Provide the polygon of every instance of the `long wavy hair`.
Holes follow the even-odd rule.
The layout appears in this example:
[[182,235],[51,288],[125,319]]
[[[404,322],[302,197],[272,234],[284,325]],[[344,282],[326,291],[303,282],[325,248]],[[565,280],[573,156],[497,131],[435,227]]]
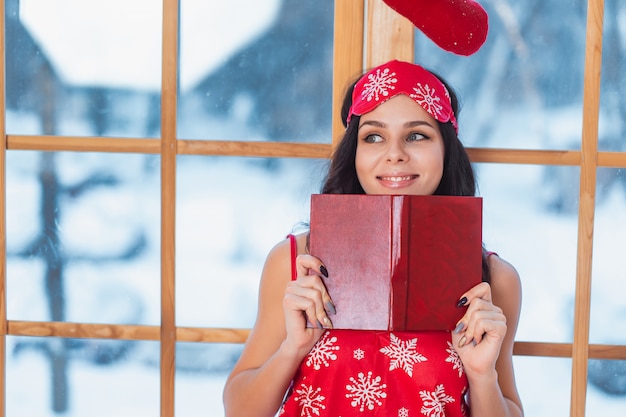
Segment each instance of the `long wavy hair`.
[[[344,97],[341,112],[342,121],[346,130],[331,158],[329,170],[321,190],[322,194],[365,194],[357,176],[355,164],[357,146],[358,129],[360,117],[353,114],[348,125],[346,121],[352,102],[352,95],[357,79],[348,88]],[[477,187],[474,171],[465,148],[461,142],[451,122],[444,123],[437,121],[443,140],[445,150],[444,154],[443,175],[434,195],[463,196],[475,196]],[[433,73],[446,87],[450,96],[452,109],[458,121],[459,105],[456,93],[446,81],[437,74]],[[490,273],[487,261],[487,253],[483,248],[483,281],[490,282]]]

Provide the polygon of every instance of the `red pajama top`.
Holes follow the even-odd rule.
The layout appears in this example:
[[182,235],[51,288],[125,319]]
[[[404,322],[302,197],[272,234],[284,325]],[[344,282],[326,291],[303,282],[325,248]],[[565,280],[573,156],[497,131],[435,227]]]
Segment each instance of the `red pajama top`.
[[[350,416],[377,417],[465,417],[470,415],[467,402],[468,382],[460,359],[453,347],[450,331],[399,332],[360,330],[340,330],[332,329],[325,332],[302,362],[293,379],[284,401],[277,415],[281,417],[346,417]],[[295,239],[292,236],[292,254],[295,258]],[[295,267],[291,272],[295,280]]]

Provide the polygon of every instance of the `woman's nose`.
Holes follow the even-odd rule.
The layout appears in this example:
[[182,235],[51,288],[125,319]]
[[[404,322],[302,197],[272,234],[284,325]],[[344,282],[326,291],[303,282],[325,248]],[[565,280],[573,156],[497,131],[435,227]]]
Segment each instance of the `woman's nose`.
[[387,160],[390,162],[405,162],[409,160],[405,145],[403,141],[390,141],[387,151]]

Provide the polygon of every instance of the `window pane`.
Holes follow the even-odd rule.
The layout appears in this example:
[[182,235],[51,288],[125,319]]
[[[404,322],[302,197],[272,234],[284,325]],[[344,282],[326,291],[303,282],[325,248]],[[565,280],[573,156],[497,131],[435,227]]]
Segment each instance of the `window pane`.
[[113,0],[104,2],[96,0],[67,0],[52,2],[41,0],[19,0],[19,6],[7,3],[6,46],[7,111],[18,116],[7,118],[7,132],[13,134],[39,133],[49,135],[143,136],[159,136],[160,111],[162,8],[161,2]]
[[34,416],[51,417],[61,415],[104,417],[113,415],[154,417],[159,415],[160,397],[158,342],[139,342],[91,339],[72,339],[20,337],[7,336],[6,377],[6,417]]
[[[575,291],[575,277],[577,242],[577,194],[570,194],[570,186],[578,191],[578,168],[513,165],[479,164],[477,168],[480,193],[483,197],[483,240],[488,250],[494,251],[514,266],[520,274],[523,294],[521,316],[516,340],[551,342],[571,342],[573,335],[573,303]],[[555,204],[555,196],[560,196],[561,203]]]
[[626,229],[626,169],[599,168],[597,172],[597,191],[594,236],[591,313],[590,342],[602,344],[617,344],[626,345],[626,307],[623,296],[615,289],[623,287],[626,266],[626,259],[623,254],[623,249],[626,244],[626,237],[623,233]]
[[[222,398],[222,394],[225,382],[229,372],[242,349],[243,345],[221,344],[177,343],[177,365],[175,385],[175,413],[177,417],[198,417],[202,416],[223,417],[224,413]],[[185,365],[180,365],[181,358]],[[232,353],[237,353],[233,357]]]
[[521,2],[480,2],[489,14],[489,32],[487,40],[479,51],[468,57],[446,53],[420,32],[416,30],[415,61],[441,74],[460,95],[462,106],[459,121],[463,140],[468,146],[540,149],[580,149],[586,17],[586,2],[530,0]]
[[626,35],[623,30],[626,13],[626,4],[619,0],[605,0],[604,25],[604,29],[602,49],[603,53],[602,60],[602,80],[600,97],[601,101],[600,109],[599,151],[626,151],[626,99],[623,93],[626,89]]
[[194,139],[319,142],[331,143],[333,9],[334,5],[332,1],[302,0],[267,1],[247,0],[212,2],[182,0],[181,5],[181,56],[178,137]]
[[[514,361],[517,385],[526,416],[541,417],[570,416],[571,373],[572,361],[568,358],[551,358],[537,357],[515,356]],[[590,416],[604,414],[594,412]]]
[[588,365],[588,376],[587,405],[586,403],[587,416],[602,415],[621,415],[626,409],[626,360],[604,360],[590,359]]
[[178,160],[177,209],[177,286],[176,290],[177,326],[252,327],[256,316],[258,284],[265,258],[270,249],[302,222],[308,221],[309,195],[318,191],[326,161],[299,159],[269,159],[180,156]]
[[8,318],[14,320],[41,320],[123,324],[158,324],[160,319],[160,194],[158,157],[144,155],[9,151],[7,157],[7,252]]
[[[624,169],[600,168],[597,172],[597,191],[594,236],[590,330],[590,343],[605,344],[626,345],[626,308],[623,297],[618,289],[623,288],[626,263],[622,250],[626,242],[624,234],[626,227],[626,173]],[[604,360],[590,359],[588,368],[589,384],[587,409],[606,415],[618,415],[617,410],[626,410],[626,360]]]

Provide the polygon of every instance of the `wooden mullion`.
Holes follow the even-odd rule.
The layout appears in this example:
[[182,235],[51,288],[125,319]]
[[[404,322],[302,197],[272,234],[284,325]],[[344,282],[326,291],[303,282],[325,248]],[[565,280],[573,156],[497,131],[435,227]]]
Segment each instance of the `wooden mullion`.
[[8,135],[7,140],[7,149],[12,150],[59,151],[92,152],[131,153],[150,154],[159,154],[161,149],[161,141],[157,139],[92,137],[57,136],[37,135]]
[[237,156],[246,157],[271,157],[275,158],[279,157],[292,158],[317,158],[324,159],[329,158],[331,151],[331,145],[327,144],[305,143],[275,142],[237,141],[218,141],[196,140],[177,140],[177,146],[178,154],[199,155]]
[[[177,139],[176,151],[178,155],[232,156],[243,157],[324,158],[330,158],[333,145],[321,143],[274,142],[214,140]],[[161,154],[161,143],[160,139],[138,138],[78,137],[59,136],[7,135],[6,149],[11,150],[93,152],[152,154]],[[477,148],[467,147],[472,162],[515,164],[579,166],[581,162],[581,150],[538,150],[495,148]],[[626,168],[626,152],[605,152],[597,152],[597,165],[603,167]]]
[[178,87],[177,83],[179,18],[179,0],[163,0],[162,57],[161,120],[161,287],[160,372],[160,400],[161,417],[174,417],[176,328],[175,319],[175,238],[176,164],[177,144],[176,137],[177,97]]
[[333,79],[332,94],[333,98],[332,113],[332,148],[336,147],[345,129],[339,117],[345,91],[348,83],[361,73],[363,65],[364,27],[364,0],[360,1],[335,1],[334,15],[333,70]]
[[118,340],[151,340],[158,341],[160,338],[160,326],[136,325],[98,324],[86,323],[22,321],[10,320],[8,323],[8,334],[15,336],[46,337],[109,339]]
[[598,166],[604,167],[619,168],[626,168],[626,152],[598,152]]
[[382,0],[368,0],[367,20],[368,24],[366,31],[367,35],[367,44],[366,67],[370,68],[390,60],[395,59],[412,62],[414,58],[414,26],[409,20],[392,9]]
[[581,159],[581,151],[551,150],[528,150],[506,149],[484,148],[466,148],[472,162],[504,163],[509,164],[526,164],[549,165],[560,165],[579,166]]
[[574,332],[572,350],[572,379],[570,413],[570,417],[584,417],[586,410],[587,381],[589,350],[589,335],[592,263],[596,184],[601,73],[603,17],[604,4],[603,0],[588,0],[587,16],[583,108],[582,144],[581,148],[582,156],[580,174],[580,191],[578,221],[578,235],[576,281],[574,319]]
[[0,147],[0,416],[4,417],[6,413],[6,344],[7,326],[6,291],[7,287],[6,250],[6,148],[6,102],[5,73],[6,66],[5,41],[5,13],[6,9],[4,0],[0,0],[0,51],[2,51],[0,58],[0,136],[2,143]]
[[[159,341],[161,327],[156,325],[100,324],[64,322],[52,322],[20,321],[8,320],[6,335],[17,336],[99,339],[145,341]],[[240,344],[245,342],[250,332],[247,328],[175,327],[176,342],[225,343]],[[532,342],[516,341],[514,345],[514,355],[521,356],[534,356],[572,358],[572,343]],[[589,358],[599,359],[626,360],[626,345],[589,344]]]

